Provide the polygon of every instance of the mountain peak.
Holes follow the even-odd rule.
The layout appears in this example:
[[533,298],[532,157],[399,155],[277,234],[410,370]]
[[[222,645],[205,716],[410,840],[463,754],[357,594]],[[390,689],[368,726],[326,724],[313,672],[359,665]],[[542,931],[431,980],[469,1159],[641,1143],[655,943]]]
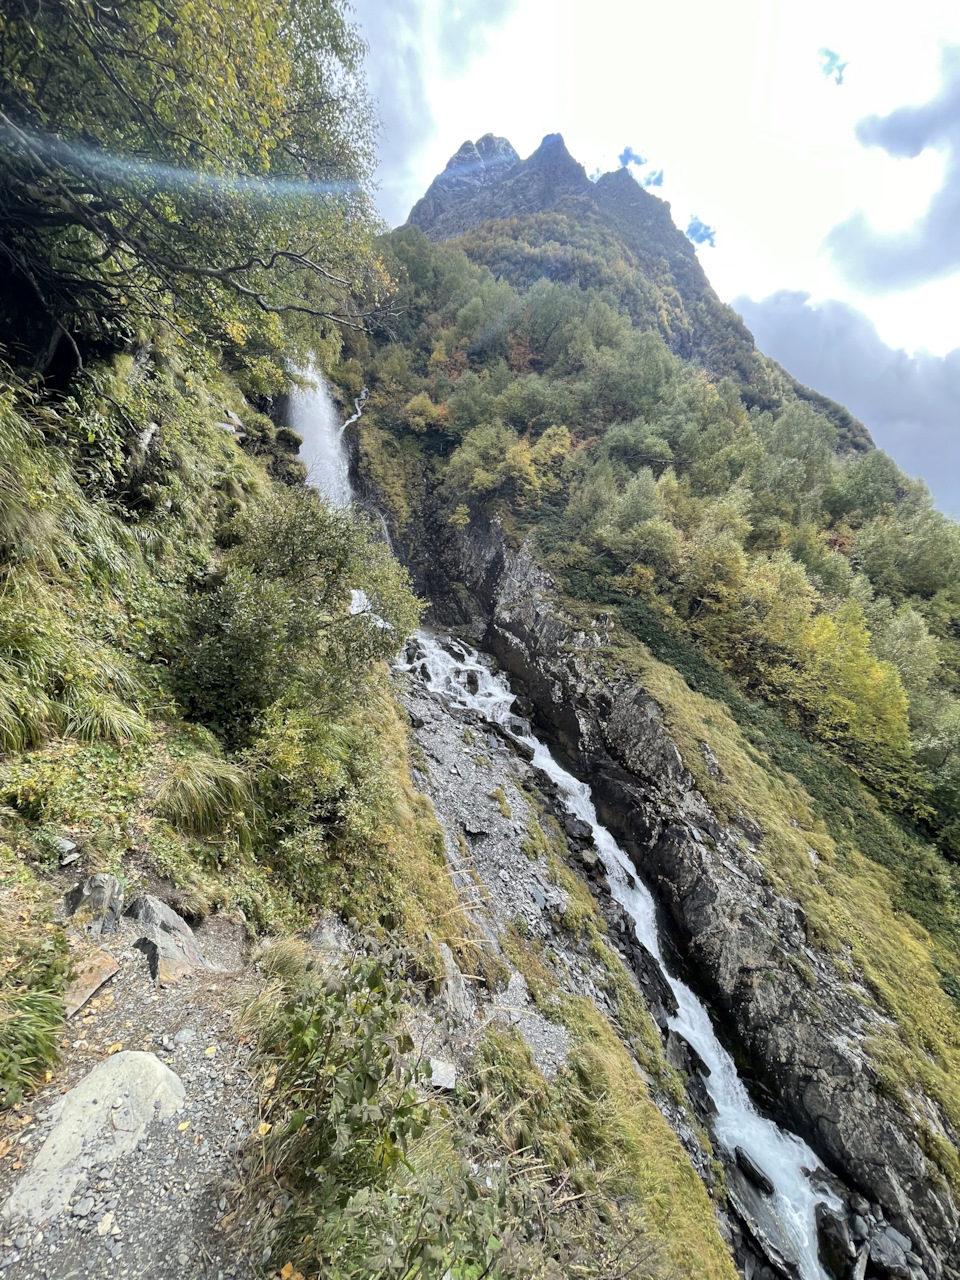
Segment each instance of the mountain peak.
[[466,141],[448,162],[443,172],[434,179],[424,196],[412,209],[407,224],[419,226],[431,239],[441,240],[455,237],[488,218],[517,216],[553,207],[563,196],[588,194],[591,185],[582,166],[572,157],[559,133],[547,134],[537,149],[522,162],[509,141],[488,133],[476,142]]

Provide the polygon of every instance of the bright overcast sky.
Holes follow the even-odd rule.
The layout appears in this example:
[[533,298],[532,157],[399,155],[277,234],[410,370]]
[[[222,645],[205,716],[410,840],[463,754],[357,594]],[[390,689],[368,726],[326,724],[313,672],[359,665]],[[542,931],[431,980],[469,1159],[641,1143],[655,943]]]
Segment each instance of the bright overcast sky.
[[[921,282],[885,281],[876,267],[854,273],[846,247],[830,253],[823,244],[832,229],[862,214],[867,235],[905,231],[924,214],[947,175],[951,138],[960,165],[960,97],[946,135],[911,159],[859,142],[854,128],[866,117],[929,101],[941,91],[944,48],[960,44],[960,4],[929,0],[887,7],[859,0],[709,0],[688,0],[683,5],[612,0],[355,0],[370,50],[369,75],[384,117],[381,205],[388,220],[397,223],[462,142],[490,131],[508,137],[523,157],[549,132],[559,132],[588,172],[613,168],[626,145],[650,162],[636,176],[663,169],[662,195],[682,229],[694,214],[716,230],[716,247],[700,246],[699,256],[716,291],[742,311],[762,346],[804,380],[847,401],[907,470],[921,471],[947,507],[960,507],[960,475],[954,493],[934,484],[943,463],[960,474],[960,444],[947,458],[944,433],[960,437],[960,360],[903,363],[919,349],[940,358],[960,347],[960,263]],[[844,383],[843,369],[866,344],[867,383],[899,376],[903,395],[933,396],[935,422],[878,422],[890,405],[857,403],[858,391]],[[847,64],[841,85],[822,73],[823,47]],[[953,220],[960,238],[960,206]]]

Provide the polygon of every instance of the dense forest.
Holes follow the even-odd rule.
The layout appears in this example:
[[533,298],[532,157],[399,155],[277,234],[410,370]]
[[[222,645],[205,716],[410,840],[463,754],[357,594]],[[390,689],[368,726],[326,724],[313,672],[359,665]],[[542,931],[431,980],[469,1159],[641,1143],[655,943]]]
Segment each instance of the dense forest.
[[936,510],[922,482],[909,480],[881,450],[843,448],[831,420],[800,399],[787,399],[778,411],[747,408],[740,388],[672,355],[657,328],[655,287],[622,259],[612,265],[602,240],[580,236],[574,285],[542,272],[541,238],[560,233],[555,215],[544,214],[524,226],[493,224],[465,236],[457,247],[434,246],[416,229],[396,233],[386,243],[387,262],[403,283],[405,305],[393,327],[397,341],[382,342],[366,358],[382,439],[370,438],[370,476],[381,482],[401,529],[405,521],[403,467],[415,464],[436,473],[453,527],[480,511],[508,520],[518,536],[534,533],[543,556],[576,595],[601,602],[616,594],[669,634],[688,636],[746,692],[780,708],[787,724],[832,748],[896,808],[923,823],[948,859],[960,857],[960,707],[956,694],[960,672],[960,530]]

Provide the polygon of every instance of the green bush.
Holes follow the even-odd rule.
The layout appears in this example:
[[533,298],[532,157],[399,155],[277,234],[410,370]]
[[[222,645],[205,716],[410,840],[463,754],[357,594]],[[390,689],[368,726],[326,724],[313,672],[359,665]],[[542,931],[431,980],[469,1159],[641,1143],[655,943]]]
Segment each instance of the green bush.
[[[495,1136],[496,1119],[517,1100],[500,1095],[472,1104],[466,1090],[442,1106],[428,1095],[430,1068],[417,1060],[412,1039],[402,1030],[406,1007],[419,999],[416,989],[400,975],[407,964],[402,952],[358,947],[355,954],[318,965],[287,943],[268,949],[264,967],[278,978],[247,1014],[260,1029],[259,1054],[266,1096],[249,1194],[260,1201],[259,1225],[271,1264],[334,1280],[473,1280],[576,1275],[595,1280],[623,1273],[641,1280],[669,1280],[673,1273],[635,1215],[595,1195],[575,1194],[561,1170],[552,1177],[540,1159],[513,1151]],[[543,1082],[525,1058],[525,1079]]]
[[[391,655],[420,615],[405,573],[360,517],[327,506],[313,490],[273,491],[238,519],[219,579],[187,603],[185,636],[176,659],[175,690],[190,716],[214,729],[232,746],[249,742],[264,710],[281,697],[298,697],[329,716],[346,703],[374,662]],[[363,606],[357,606],[355,592],[363,592]]]

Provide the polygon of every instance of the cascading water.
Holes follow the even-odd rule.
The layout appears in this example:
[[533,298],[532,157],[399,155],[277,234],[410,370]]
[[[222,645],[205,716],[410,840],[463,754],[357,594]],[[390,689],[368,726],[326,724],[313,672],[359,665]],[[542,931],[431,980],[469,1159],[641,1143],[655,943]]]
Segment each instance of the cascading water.
[[307,465],[307,483],[318,489],[331,505],[343,509],[352,505],[352,493],[349,474],[349,461],[343,441],[343,429],[361,415],[362,399],[354,416],[342,425],[327,384],[316,371],[307,371],[302,375],[312,380],[313,385],[292,390],[289,397],[288,420],[290,426],[303,440],[298,457]]
[[556,763],[548,750],[510,710],[515,698],[504,676],[493,673],[480,654],[459,641],[449,647],[464,654],[457,658],[427,633],[417,633],[418,653],[401,667],[418,675],[453,705],[479,712],[484,718],[501,726],[533,751],[532,764],[543,771],[559,789],[569,812],[589,825],[605,867],[612,894],[634,920],[638,938],[655,958],[676,998],[678,1011],[669,1024],[697,1051],[711,1072],[704,1082],[716,1108],[713,1133],[731,1155],[738,1145],[774,1184],[770,1210],[782,1236],[792,1244],[801,1280],[826,1280],[817,1255],[815,1212],[818,1202],[830,1202],[832,1197],[815,1189],[808,1174],[823,1168],[814,1153],[802,1140],[762,1116],[752,1102],[730,1056],[718,1040],[705,1007],[682,981],[670,974],[662,956],[652,895],[635,876],[632,864],[597,817],[589,787]]
[[[360,419],[368,395],[366,386],[355,401],[355,413],[341,424],[327,383],[315,370],[302,374],[313,382],[312,386],[294,389],[289,396],[288,423],[304,440],[297,455],[307,468],[307,484],[318,490],[330,505],[342,510],[349,508],[354,501],[349,471],[349,458],[343,440],[345,429]],[[353,589],[350,611],[353,615],[369,612],[369,601],[363,590]],[[381,625],[380,619],[373,615],[374,621]]]

